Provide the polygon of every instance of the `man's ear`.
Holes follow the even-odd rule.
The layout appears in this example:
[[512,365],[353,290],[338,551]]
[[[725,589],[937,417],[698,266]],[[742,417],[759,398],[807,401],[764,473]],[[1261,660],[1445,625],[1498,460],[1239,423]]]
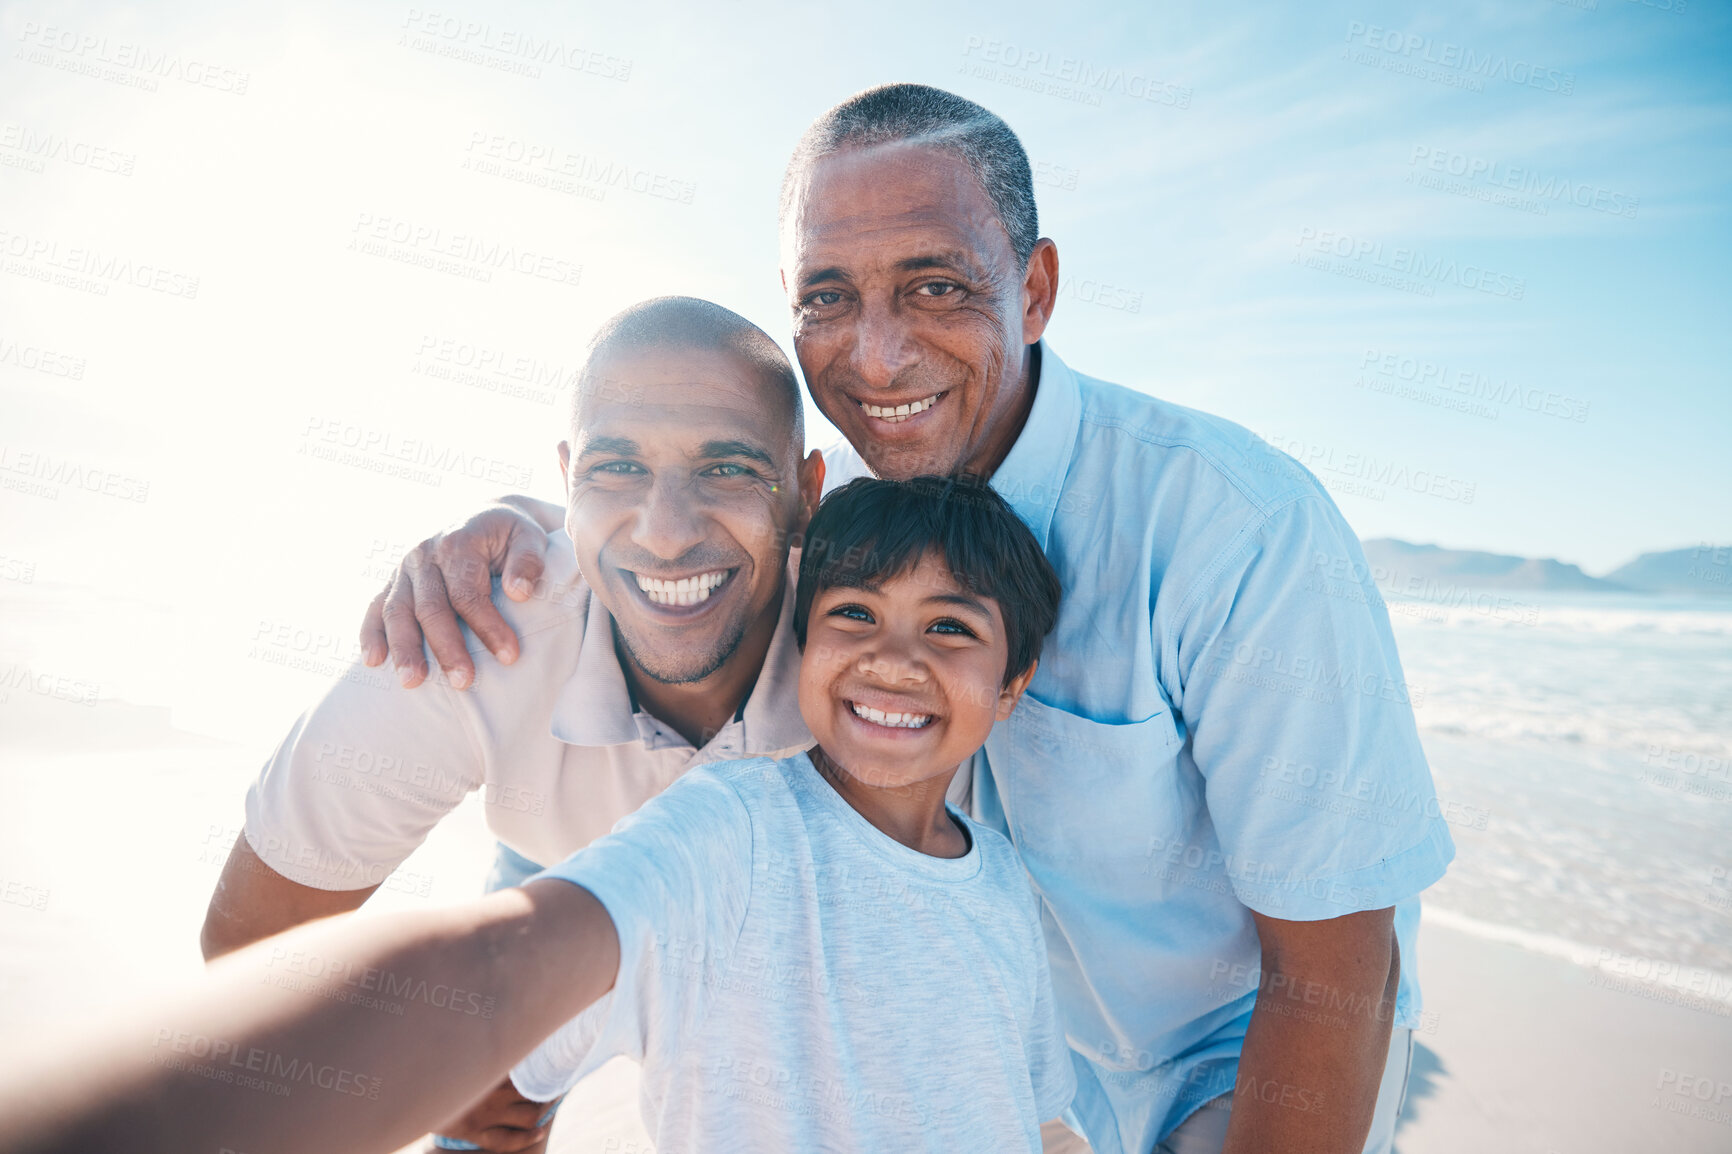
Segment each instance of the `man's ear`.
[[822,496],[826,466],[820,450],[813,449],[799,467],[798,474],[800,509],[794,528],[794,533],[803,533],[815,512]]
[[1037,660],[1001,690],[995,715],[995,721],[1004,721],[1011,715],[1034,675],[1038,666]]
[[1023,293],[1023,345],[1031,345],[1039,341],[1053,314],[1059,283],[1059,265],[1056,244],[1048,238],[1039,238],[1031,254],[1026,272]]
[[560,471],[568,502],[571,494],[570,469],[571,448],[568,441],[562,440],[558,445],[558,454],[560,465]]

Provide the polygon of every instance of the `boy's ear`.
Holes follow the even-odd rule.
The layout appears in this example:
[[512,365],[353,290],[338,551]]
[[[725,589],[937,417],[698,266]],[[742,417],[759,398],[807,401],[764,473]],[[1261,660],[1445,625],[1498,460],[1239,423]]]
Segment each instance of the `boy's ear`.
[[794,529],[795,533],[803,534],[817,508],[822,496],[826,467],[822,453],[815,448],[799,466],[798,475],[800,509]]
[[1037,660],[1001,690],[995,715],[995,721],[1004,721],[1011,715],[1035,673],[1038,666]]

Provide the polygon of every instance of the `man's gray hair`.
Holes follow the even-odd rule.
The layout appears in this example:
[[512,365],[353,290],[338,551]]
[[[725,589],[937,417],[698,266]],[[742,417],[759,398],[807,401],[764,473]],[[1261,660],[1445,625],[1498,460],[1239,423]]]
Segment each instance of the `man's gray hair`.
[[1020,263],[1025,269],[1039,235],[1031,168],[1025,150],[1015,133],[1001,118],[985,108],[952,93],[926,85],[903,83],[879,86],[859,93],[822,114],[804,133],[790,161],[781,190],[780,214],[787,219],[800,177],[817,159],[844,149],[902,141],[937,147],[954,153],[967,164],[992,204]]

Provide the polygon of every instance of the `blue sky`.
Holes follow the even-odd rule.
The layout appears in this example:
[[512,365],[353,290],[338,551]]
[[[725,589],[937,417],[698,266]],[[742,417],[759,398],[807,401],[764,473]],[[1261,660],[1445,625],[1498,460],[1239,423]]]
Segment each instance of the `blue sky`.
[[[1036,164],[1043,231],[1058,242],[1067,285],[1049,339],[1075,368],[1240,421],[1314,465],[1360,534],[1559,557],[1599,573],[1642,551],[1732,539],[1727,263],[1732,34],[1723,4],[1526,0],[1495,4],[1139,5],[1087,13],[1073,5],[766,5],[727,0],[706,4],[301,5],[251,12],[210,5],[0,5],[0,248],[0,471],[38,487],[0,490],[9,564],[34,566],[33,606],[47,622],[46,590],[132,599],[199,661],[232,657],[270,620],[347,632],[385,554],[516,483],[555,497],[559,408],[534,378],[571,363],[595,324],[630,301],[670,291],[710,296],[788,338],[776,267],[775,193],[788,151],[810,118],[856,89],[888,80],[929,81],[986,103],[1018,130]],[[485,268],[475,245],[533,253],[536,273]],[[108,493],[42,479],[42,458],[76,463]],[[129,685],[153,676],[143,653],[108,680]],[[411,466],[460,453],[475,476]],[[118,259],[146,283],[105,280]]]

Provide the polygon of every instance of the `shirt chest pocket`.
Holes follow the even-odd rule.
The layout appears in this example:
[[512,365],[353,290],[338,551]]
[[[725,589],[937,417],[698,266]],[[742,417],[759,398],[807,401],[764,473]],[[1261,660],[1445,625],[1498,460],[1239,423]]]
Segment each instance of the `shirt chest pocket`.
[[1169,709],[1143,720],[1116,724],[1097,721],[1048,705],[1026,694],[1010,718],[995,726],[986,744],[987,763],[1010,833],[1038,885],[1048,874],[1062,874],[1071,883],[1089,876],[1102,881],[1126,881],[1147,873],[1153,836],[1183,823],[1200,802],[1201,782],[1180,771],[1178,754],[1184,742],[1178,723]]

